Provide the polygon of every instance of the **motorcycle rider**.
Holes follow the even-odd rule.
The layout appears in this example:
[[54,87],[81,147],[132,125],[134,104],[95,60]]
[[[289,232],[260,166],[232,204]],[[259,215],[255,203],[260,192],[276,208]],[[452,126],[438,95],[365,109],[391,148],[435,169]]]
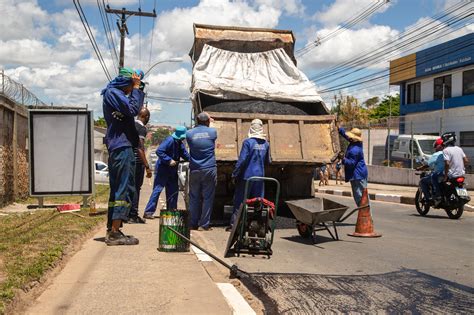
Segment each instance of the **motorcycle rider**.
[[[436,152],[431,156],[426,165],[422,166],[420,169],[428,167],[432,170],[431,174],[422,178],[420,181],[420,185],[424,195],[426,201],[435,200],[435,203],[439,203],[441,199],[440,190],[439,178],[443,177],[445,167],[444,163],[443,152],[444,147],[442,138],[439,138],[434,141],[433,146]],[[432,185],[433,189],[433,197],[430,193],[429,186]]]
[[442,137],[445,147],[443,151],[443,156],[445,164],[444,181],[448,181],[448,179],[453,179],[461,177],[465,174],[465,166],[469,161],[464,152],[461,148],[455,145],[456,137],[454,132],[447,132],[442,135]]

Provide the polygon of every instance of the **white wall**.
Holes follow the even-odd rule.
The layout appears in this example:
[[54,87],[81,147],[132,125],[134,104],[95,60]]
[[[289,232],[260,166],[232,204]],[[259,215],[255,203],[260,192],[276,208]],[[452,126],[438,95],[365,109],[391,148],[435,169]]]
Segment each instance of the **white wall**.
[[[406,82],[406,91],[408,85],[417,82],[421,82],[420,92],[421,92],[420,98],[421,102],[432,101],[434,94],[434,78],[442,76],[452,74],[452,93],[451,97],[455,97],[462,96],[462,83],[463,77],[462,72],[469,70],[474,69],[474,65],[464,67],[447,71],[430,76],[419,78],[413,79]],[[405,93],[405,104],[406,104],[408,93]]]

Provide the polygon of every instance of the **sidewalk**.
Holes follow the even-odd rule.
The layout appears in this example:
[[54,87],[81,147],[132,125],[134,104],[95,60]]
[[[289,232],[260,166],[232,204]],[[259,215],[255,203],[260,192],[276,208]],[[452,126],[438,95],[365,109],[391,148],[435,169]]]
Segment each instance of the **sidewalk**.
[[[402,186],[368,183],[369,199],[372,200],[390,202],[414,205],[415,203],[415,195],[418,187]],[[342,185],[336,185],[334,180],[329,181],[330,185],[322,186],[318,186],[319,180],[315,182],[315,192],[329,194],[352,197],[352,192],[350,183],[345,183]],[[474,211],[474,194],[472,190],[468,192],[471,196],[471,200],[465,207],[465,211]]]
[[[106,228],[100,230],[93,238],[84,243],[82,247],[67,263],[65,267],[39,297],[31,308],[27,310],[26,314],[179,314],[231,314],[232,310],[216,284],[211,279],[192,251],[187,253],[166,253],[157,251],[158,241],[159,218],[143,224],[125,225],[124,232],[136,236],[140,241],[139,246],[106,246],[103,241]],[[145,178],[140,209],[142,210],[150,194],[151,188]]]

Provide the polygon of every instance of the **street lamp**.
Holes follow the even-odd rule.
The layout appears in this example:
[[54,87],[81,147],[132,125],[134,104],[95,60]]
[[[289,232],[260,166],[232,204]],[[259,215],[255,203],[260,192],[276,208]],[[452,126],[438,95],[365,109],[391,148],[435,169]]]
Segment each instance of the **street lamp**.
[[169,62],[183,62],[183,59],[178,57],[177,58],[173,58],[165,60],[159,61],[154,64],[145,72],[144,77],[156,66],[162,63]]

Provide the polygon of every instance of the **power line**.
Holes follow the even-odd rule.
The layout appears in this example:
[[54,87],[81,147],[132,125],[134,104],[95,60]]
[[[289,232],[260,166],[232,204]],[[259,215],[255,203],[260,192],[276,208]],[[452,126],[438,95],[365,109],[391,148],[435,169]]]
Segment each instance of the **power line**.
[[[399,46],[403,44],[405,40],[408,41],[414,38],[419,38],[423,37],[423,33],[420,30],[429,28],[432,24],[438,22],[466,5],[464,4],[466,3],[460,2],[433,16],[431,20],[414,26],[408,29],[395,40],[389,39],[385,41],[382,45],[375,49],[369,49],[364,51],[354,58],[334,66],[327,70],[322,71],[322,72],[311,77],[312,81],[319,80],[336,75],[345,71],[350,70],[355,67],[360,67],[369,63],[373,63],[376,57],[384,56],[388,52],[398,49],[397,45]],[[413,34],[414,36],[410,38]]]
[[[376,76],[384,72],[388,71],[388,68],[378,72],[372,73],[366,76],[356,78],[351,80],[347,82],[341,83],[332,87],[321,90],[320,93],[324,93],[329,90],[335,90],[347,87],[346,85],[352,86],[351,82],[352,83],[357,84],[361,84],[366,81],[359,81],[373,76]],[[459,26],[449,30],[448,32],[444,32],[441,36],[445,36],[455,32],[464,25],[459,25]],[[469,15],[459,19],[456,23],[460,22],[464,18],[471,16]],[[424,63],[422,60],[417,60],[417,65]],[[412,63],[411,61],[398,65],[398,67],[403,65]],[[343,76],[345,76],[357,72],[357,69]],[[327,83],[333,82],[338,80],[343,77],[340,77]],[[430,34],[430,36],[434,34],[439,35],[441,34],[435,34],[440,30],[436,30],[433,34]],[[448,47],[451,51],[452,53],[453,47]],[[415,47],[423,45],[423,43]],[[449,26],[444,26],[445,29]],[[471,40],[467,40],[468,43]],[[439,54],[439,51],[435,52]],[[405,71],[403,69],[399,71]]]
[[80,4],[79,0],[73,0],[73,2],[79,15],[81,21],[85,29],[91,43],[103,70],[106,76],[109,81],[112,79],[106,65],[99,48],[92,32],[90,28],[89,24]]
[[103,28],[105,33],[106,40],[109,48],[111,58],[115,68],[118,68],[117,61],[119,60],[115,60],[114,57],[114,46],[112,46],[110,36],[110,34],[107,27],[107,23],[105,22],[106,18],[105,16],[105,12],[103,12],[103,8],[102,8],[100,3],[99,0],[97,0],[97,4],[99,11],[102,23]]
[[332,38],[336,36],[354,26],[360,22],[366,19],[387,3],[390,1],[388,0],[381,1],[377,1],[371,4],[356,15],[355,15],[331,32],[320,38],[318,38],[314,41],[308,44],[304,47],[296,51],[297,57],[300,57],[308,53],[308,52]]

